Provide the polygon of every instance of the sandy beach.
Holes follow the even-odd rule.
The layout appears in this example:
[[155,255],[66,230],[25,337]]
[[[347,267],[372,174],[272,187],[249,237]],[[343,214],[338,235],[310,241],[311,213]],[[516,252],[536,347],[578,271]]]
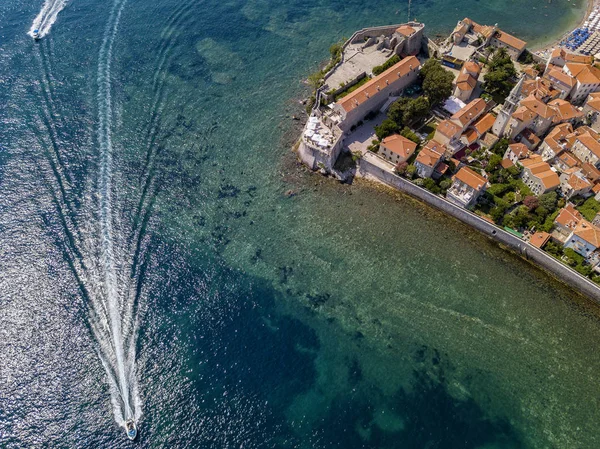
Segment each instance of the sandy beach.
[[546,58],[553,49],[564,39],[571,34],[574,29],[582,27],[585,22],[589,17],[592,12],[596,7],[600,7],[600,0],[588,0],[587,8],[585,13],[579,21],[576,26],[572,29],[558,38],[547,44],[543,44],[540,48],[536,48],[532,49],[534,53],[543,57]]

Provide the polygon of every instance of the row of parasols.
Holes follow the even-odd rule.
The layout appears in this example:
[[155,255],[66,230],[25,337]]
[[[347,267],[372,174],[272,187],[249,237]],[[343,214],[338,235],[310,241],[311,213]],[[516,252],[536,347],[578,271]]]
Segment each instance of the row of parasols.
[[311,141],[315,144],[322,148],[326,148],[330,146],[331,133],[326,128],[322,126],[319,119],[315,116],[311,116],[308,121],[304,135],[307,139]]

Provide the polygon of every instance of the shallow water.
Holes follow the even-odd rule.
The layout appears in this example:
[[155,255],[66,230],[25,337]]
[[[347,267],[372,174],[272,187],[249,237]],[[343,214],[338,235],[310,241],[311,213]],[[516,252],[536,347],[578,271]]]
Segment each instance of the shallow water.
[[[300,81],[326,57],[329,44],[363,26],[400,22],[406,14],[406,3],[337,1],[121,2],[72,1],[60,12],[48,35],[37,44],[26,34],[41,5],[10,1],[0,5],[0,147],[0,335],[0,447],[125,447],[123,386],[139,425],[139,445],[150,447],[597,448],[599,357],[594,344],[600,337],[597,307],[460,224],[412,200],[359,183],[346,187],[301,169],[289,149],[299,125],[290,118],[302,110],[296,99],[307,93]],[[449,2],[413,2],[412,15],[425,22],[431,34],[448,31],[464,15],[499,26],[535,43],[565,30],[580,17],[582,4],[537,1]],[[111,310],[118,312],[121,339],[115,339]],[[111,57],[104,44],[115,32]],[[117,23],[114,6],[124,7]],[[103,252],[108,237],[113,252]]]

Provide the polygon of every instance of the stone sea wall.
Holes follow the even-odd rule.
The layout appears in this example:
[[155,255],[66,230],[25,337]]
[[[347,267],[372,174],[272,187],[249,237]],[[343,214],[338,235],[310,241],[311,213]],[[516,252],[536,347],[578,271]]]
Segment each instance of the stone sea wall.
[[373,177],[382,182],[427,203],[469,225],[491,238],[505,245],[525,258],[535,263],[583,294],[600,303],[600,286],[589,280],[543,251],[522,240],[514,235],[503,230],[473,213],[451,203],[445,199],[430,192],[370,162],[366,158],[362,158],[359,163],[358,175],[365,177]]

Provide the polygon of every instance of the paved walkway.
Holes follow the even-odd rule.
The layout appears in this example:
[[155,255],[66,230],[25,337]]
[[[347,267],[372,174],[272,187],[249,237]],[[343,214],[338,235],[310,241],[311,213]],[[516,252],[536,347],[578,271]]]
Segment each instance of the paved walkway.
[[379,114],[375,119],[366,122],[345,138],[344,145],[346,147],[352,152],[358,151],[363,155],[368,152],[367,147],[371,144],[372,140],[377,140],[375,133],[374,127],[380,124],[387,117],[383,114]]

